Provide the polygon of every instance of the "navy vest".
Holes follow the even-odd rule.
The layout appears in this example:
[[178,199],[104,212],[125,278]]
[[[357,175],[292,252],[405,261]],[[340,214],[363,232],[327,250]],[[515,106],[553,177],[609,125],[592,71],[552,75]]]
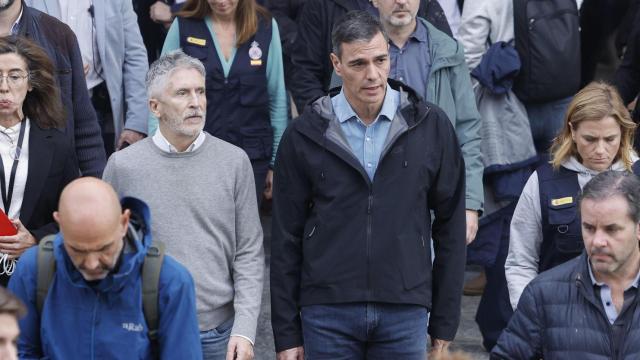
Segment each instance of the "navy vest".
[[[539,272],[547,270],[580,255],[584,247],[581,230],[581,220],[578,208],[578,197],[580,190],[577,173],[561,167],[555,172],[550,164],[544,164],[537,169],[539,185],[543,241],[541,247],[539,265]],[[640,174],[640,161],[633,164],[632,169],[635,174]]]
[[206,86],[207,108],[205,130],[215,136],[242,148],[248,155],[251,160],[272,158],[273,132],[270,121],[269,98],[267,87],[266,67],[268,59],[268,52],[272,35],[271,23],[261,18],[255,35],[237,49],[228,77],[226,78],[210,32],[204,20],[194,19],[178,18],[181,47],[185,53],[200,60],[204,64],[206,71]]

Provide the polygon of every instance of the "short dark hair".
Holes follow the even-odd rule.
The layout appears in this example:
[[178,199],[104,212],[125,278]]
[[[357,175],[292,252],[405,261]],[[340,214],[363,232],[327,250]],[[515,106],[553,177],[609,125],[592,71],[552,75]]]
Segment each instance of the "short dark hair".
[[379,19],[365,11],[355,10],[346,13],[333,28],[332,35],[332,50],[340,59],[341,55],[341,45],[345,43],[350,43],[358,41],[369,41],[375,37],[380,32],[388,42],[388,37]]
[[639,224],[640,220],[640,179],[632,173],[625,171],[614,171],[610,170],[601,173],[596,176],[585,185],[580,195],[579,200],[581,204],[584,199],[601,200],[615,196],[621,196],[627,201],[628,209],[628,214],[633,221]]
[[8,314],[13,316],[17,319],[27,314],[26,306],[14,295],[6,289],[0,285],[0,314]]

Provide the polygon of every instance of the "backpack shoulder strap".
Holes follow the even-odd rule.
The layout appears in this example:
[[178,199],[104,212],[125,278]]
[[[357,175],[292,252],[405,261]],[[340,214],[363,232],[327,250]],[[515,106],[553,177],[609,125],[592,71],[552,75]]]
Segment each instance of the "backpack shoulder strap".
[[55,271],[55,261],[53,251],[54,247],[53,245],[55,237],[55,233],[44,237],[40,242],[38,246],[37,265],[37,308],[39,315],[42,311],[47,294],[52,282]]
[[159,288],[159,281],[165,250],[165,246],[162,242],[156,241],[148,248],[142,268],[142,298],[143,310],[149,333],[149,337],[153,343],[157,340],[159,323],[158,310]]

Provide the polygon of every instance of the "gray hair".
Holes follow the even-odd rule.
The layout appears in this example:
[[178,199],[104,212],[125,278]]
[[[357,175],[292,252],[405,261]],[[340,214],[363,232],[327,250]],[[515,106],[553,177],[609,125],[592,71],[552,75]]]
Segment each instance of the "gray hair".
[[186,54],[180,49],[178,49],[163,55],[151,64],[147,73],[145,81],[147,94],[150,97],[157,95],[166,84],[168,79],[175,70],[180,69],[192,69],[196,70],[205,78],[206,74],[204,66],[199,60]]
[[627,201],[628,207],[628,214],[635,223],[640,223],[640,179],[632,173],[625,171],[614,171],[610,170],[601,173],[596,176],[585,185],[580,195],[579,199],[580,203],[585,199],[598,200],[602,200],[616,196],[621,196]]
[[341,45],[345,43],[359,42],[367,42],[374,38],[379,32],[383,35],[386,41],[388,41],[388,37],[379,19],[364,11],[357,10],[346,13],[334,27],[332,33],[332,52],[341,59]]

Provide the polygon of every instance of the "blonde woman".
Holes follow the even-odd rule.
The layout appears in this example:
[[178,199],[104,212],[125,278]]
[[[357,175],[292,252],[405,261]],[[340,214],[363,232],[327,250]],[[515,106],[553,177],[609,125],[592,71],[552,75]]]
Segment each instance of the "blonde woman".
[[577,195],[586,183],[599,173],[606,170],[631,171],[637,157],[632,147],[635,127],[625,106],[615,88],[605,83],[591,83],[577,93],[569,105],[562,130],[555,139],[551,149],[551,162],[541,166],[531,175],[520,197],[511,222],[509,251],[505,266],[511,304],[515,309],[524,288],[537,274],[578,256],[583,250],[580,219],[577,209]]

